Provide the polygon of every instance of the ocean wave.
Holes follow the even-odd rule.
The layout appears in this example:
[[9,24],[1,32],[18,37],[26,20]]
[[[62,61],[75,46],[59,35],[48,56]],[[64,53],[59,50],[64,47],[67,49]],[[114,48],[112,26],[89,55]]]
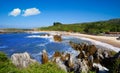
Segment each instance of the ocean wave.
[[32,33],[33,34],[38,33],[42,33],[38,31],[39,32],[35,31],[31,31],[33,32],[25,32],[28,33]]
[[48,43],[43,43],[45,44],[40,44],[36,46],[44,46]]
[[82,40],[90,41],[92,44],[100,46],[105,48],[109,50],[114,50],[112,51],[119,52],[120,50],[120,48],[114,46],[103,42],[97,41],[89,38],[79,37],[81,38],[77,37],[78,38]]
[[47,35],[43,36],[39,35],[29,35],[31,36],[27,36],[27,38],[53,38],[53,36],[49,36]]

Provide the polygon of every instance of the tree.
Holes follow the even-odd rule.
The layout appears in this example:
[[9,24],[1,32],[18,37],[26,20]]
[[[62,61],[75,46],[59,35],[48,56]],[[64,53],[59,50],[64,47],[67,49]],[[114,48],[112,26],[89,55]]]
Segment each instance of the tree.
[[54,22],[53,25],[54,26],[62,25],[62,23],[58,22]]

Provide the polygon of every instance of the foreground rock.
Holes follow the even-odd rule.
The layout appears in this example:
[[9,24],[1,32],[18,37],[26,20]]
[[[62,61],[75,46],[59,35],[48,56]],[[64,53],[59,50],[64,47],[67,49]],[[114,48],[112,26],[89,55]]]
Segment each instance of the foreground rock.
[[42,57],[41,55],[42,59],[42,64],[44,64],[48,62],[48,55],[45,49],[44,51],[43,49],[42,53]]
[[[114,73],[120,73],[120,52],[119,52],[115,54],[115,52],[113,51],[107,50],[104,48],[98,48],[94,45],[89,45],[85,43],[79,44],[75,44],[77,43],[70,42],[70,46],[71,45],[74,50],[75,48],[75,50],[80,52],[78,56],[76,56],[78,60],[79,58],[81,62],[84,61],[85,61],[87,62],[83,65],[88,64],[85,66],[89,68],[86,68],[90,70],[88,71],[95,71],[97,73],[109,73],[107,72]],[[81,69],[86,67],[82,66],[82,64],[80,64],[81,71],[78,72],[82,72],[86,73],[84,69]]]
[[24,53],[16,53],[11,56],[12,63],[16,66],[20,68],[24,68],[28,66],[28,65],[33,63],[37,61],[32,59],[31,59],[29,54],[26,52]]

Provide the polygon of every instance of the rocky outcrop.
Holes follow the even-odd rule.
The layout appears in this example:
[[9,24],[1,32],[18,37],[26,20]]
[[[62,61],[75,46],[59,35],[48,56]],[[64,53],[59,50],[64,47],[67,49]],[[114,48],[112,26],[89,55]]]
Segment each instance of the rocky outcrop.
[[44,51],[43,49],[42,53],[42,57],[41,55],[42,61],[41,59],[42,64],[44,64],[48,62],[48,55],[45,49]]
[[61,35],[55,35],[53,36],[54,40],[54,41],[61,42],[62,40],[62,39]]
[[[110,70],[106,68],[109,68],[110,66],[110,69],[112,64],[113,66],[117,63],[115,62],[118,62],[117,65],[119,62],[118,61],[119,57],[120,59],[120,52],[114,55],[114,56],[110,54],[112,51],[107,50],[104,48],[98,48],[94,45],[89,45],[86,43],[79,44],[71,42],[70,41],[70,45],[73,46],[71,47],[77,51],[79,51],[79,55],[76,56],[76,58],[80,60],[79,64],[80,62],[80,67],[78,68],[80,68],[79,72],[83,72],[87,73],[88,70],[96,71],[97,73],[100,72],[105,72],[105,73],[109,71]],[[119,65],[118,67],[114,67],[117,69],[118,69]]]
[[[119,61],[117,60],[112,60],[115,59],[119,59],[120,55],[120,52],[116,54],[114,55],[116,56],[112,56],[112,59],[109,53],[109,51],[97,48],[95,45],[89,45],[85,43],[79,44],[78,44],[71,42],[70,44],[72,45],[73,49],[74,49],[80,53],[76,56],[72,55],[74,54],[57,52],[54,53],[52,58],[49,61],[53,62],[57,64],[59,68],[69,73],[70,72],[79,73],[83,72],[81,73],[88,73],[89,71],[93,71],[97,73],[99,73],[104,72],[106,73],[110,70],[107,67],[108,64],[111,64],[115,62],[113,61]],[[42,58],[42,63],[44,64],[48,62],[48,56],[46,51],[44,50],[43,49]],[[115,68],[117,69],[120,67],[118,66]]]
[[103,59],[101,63],[102,65],[108,68],[110,73],[120,73],[120,50],[119,52],[114,55],[115,56],[109,57],[108,55],[108,57]]
[[[48,55],[46,51],[47,50],[43,50],[42,52],[41,59],[42,64],[44,64],[48,62],[53,62],[57,64],[59,68],[69,73],[71,72],[78,73],[89,73],[89,71],[95,71],[97,73],[105,72],[106,73],[110,70],[111,72],[112,67],[113,65],[113,69],[114,67],[116,71],[120,72],[119,67],[120,69],[120,52],[116,53],[116,54],[111,56],[109,51],[97,48],[95,45],[89,45],[85,43],[79,44],[78,44],[71,42],[70,44],[72,45],[73,49],[74,49],[80,53],[76,55],[74,55],[70,53],[59,52],[55,52],[50,60],[49,61]],[[11,57],[11,59],[13,63],[14,64],[18,67],[23,68],[21,67],[26,67],[30,64],[37,61],[34,61],[36,60],[31,59],[28,53],[26,51],[25,53],[13,54]]]
[[67,72],[71,72],[78,73],[82,72],[87,73],[89,69],[87,65],[87,61],[75,58],[75,57],[68,53],[65,53],[55,52],[53,56],[52,61],[54,61],[59,67]]
[[37,61],[32,59],[31,59],[29,54],[26,52],[24,53],[16,53],[11,56],[12,63],[16,66],[20,68],[24,68],[28,66],[28,65],[33,63]]

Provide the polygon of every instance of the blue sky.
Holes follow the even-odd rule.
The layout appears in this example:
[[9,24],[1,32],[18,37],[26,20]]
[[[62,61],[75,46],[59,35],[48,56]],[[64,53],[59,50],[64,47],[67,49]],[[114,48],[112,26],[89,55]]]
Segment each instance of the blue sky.
[[0,28],[33,28],[38,27],[49,26],[53,24],[53,22],[70,23],[76,23],[89,22],[102,20],[106,20],[114,18],[120,18],[120,0],[0,0]]

